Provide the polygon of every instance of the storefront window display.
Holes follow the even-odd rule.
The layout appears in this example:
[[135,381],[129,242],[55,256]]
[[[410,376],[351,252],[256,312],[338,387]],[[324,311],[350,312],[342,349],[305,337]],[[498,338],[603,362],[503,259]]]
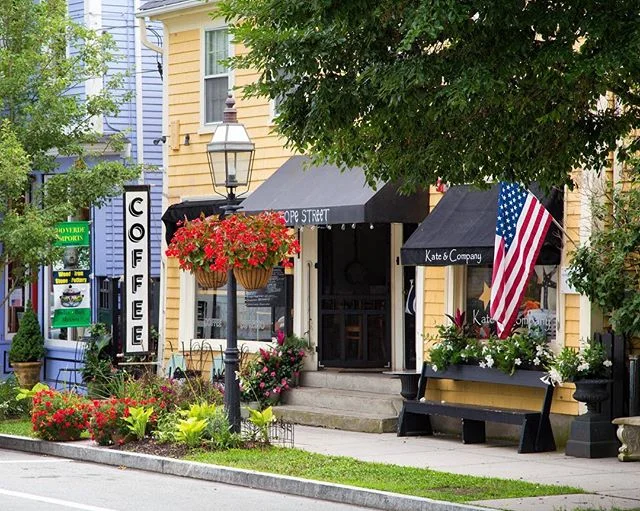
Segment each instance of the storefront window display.
[[[537,265],[530,277],[514,328],[520,328],[529,326],[538,325],[546,331],[549,340],[554,340],[556,336],[557,325],[556,316],[557,307],[556,300],[556,291],[559,267],[550,265]],[[466,305],[467,317],[473,331],[477,337],[483,339],[496,334],[495,322],[489,316],[489,305],[491,293],[491,287],[492,268],[488,266],[471,266],[467,268],[466,287]]]
[[[271,341],[278,330],[285,330],[285,315],[286,305],[284,292],[266,297],[245,291],[238,283],[237,294],[237,336],[239,341]],[[195,323],[195,338],[202,339],[226,339],[227,335],[226,325],[227,303],[227,293],[226,286],[216,289],[206,289],[197,284],[196,292]]]

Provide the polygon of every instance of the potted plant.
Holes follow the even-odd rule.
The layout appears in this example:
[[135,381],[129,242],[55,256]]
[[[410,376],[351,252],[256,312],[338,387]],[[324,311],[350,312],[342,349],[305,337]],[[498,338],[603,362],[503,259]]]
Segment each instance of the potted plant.
[[247,290],[265,288],[275,265],[287,267],[293,266],[288,257],[296,254],[301,250],[295,235],[286,225],[284,218],[281,213],[271,212],[264,212],[257,215],[248,215],[238,214],[227,217],[222,220],[215,232],[214,259],[212,268],[221,271],[232,268],[239,283]]
[[170,257],[177,257],[181,269],[193,273],[201,286],[207,288],[216,288],[224,286],[227,280],[227,270],[224,264],[217,268],[213,268],[217,251],[216,244],[219,239],[215,235],[220,226],[220,222],[216,216],[205,217],[203,213],[200,218],[190,221],[186,219],[175,233],[166,251],[166,255]]
[[39,380],[42,363],[45,353],[44,340],[37,317],[31,306],[31,302],[27,302],[25,311],[20,321],[20,324],[17,332],[13,338],[9,352],[9,361],[13,367],[17,379],[21,387],[31,389]]
[[581,346],[578,350],[568,347],[563,348],[549,367],[549,379],[553,382],[573,382],[576,387],[573,397],[578,401],[586,403],[587,413],[578,416],[572,422],[568,440],[565,451],[566,455],[587,458],[595,458],[615,456],[618,451],[615,426],[611,425],[611,417],[601,413],[600,403],[610,397],[610,376],[612,363],[606,356],[603,346],[599,343],[586,340],[581,342]]

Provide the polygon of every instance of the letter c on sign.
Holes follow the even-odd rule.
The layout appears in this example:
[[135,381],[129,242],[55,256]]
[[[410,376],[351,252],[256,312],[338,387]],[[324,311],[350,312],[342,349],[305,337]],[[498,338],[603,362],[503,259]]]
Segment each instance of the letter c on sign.
[[135,197],[131,202],[128,209],[131,215],[135,217],[140,217],[143,213],[143,211],[136,206],[140,205],[143,201],[144,200],[140,197]]

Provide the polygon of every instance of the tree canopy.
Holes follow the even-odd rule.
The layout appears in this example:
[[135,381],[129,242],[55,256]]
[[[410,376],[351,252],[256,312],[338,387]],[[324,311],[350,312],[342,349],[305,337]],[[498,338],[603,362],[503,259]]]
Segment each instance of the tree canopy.
[[[55,225],[91,205],[102,205],[109,197],[120,193],[123,184],[139,175],[140,167],[117,161],[99,158],[105,147],[116,153],[123,140],[122,136],[103,137],[95,128],[96,120],[103,115],[116,115],[121,104],[129,99],[121,90],[122,76],[107,77],[108,65],[117,57],[114,41],[109,35],[93,31],[68,20],[66,0],[13,0],[0,8],[0,242],[2,246],[0,273],[11,261],[16,285],[35,277],[38,266],[48,264],[60,257],[60,249],[54,246],[56,235]],[[84,94],[84,84],[93,78],[103,85],[94,95]],[[50,173],[43,185],[36,185],[32,178],[36,172]],[[66,172],[59,172],[60,156],[72,163]]]
[[[435,183],[438,177],[453,184],[468,183],[485,184],[485,177],[527,183],[537,181],[545,187],[570,183],[571,169],[599,170],[605,163],[608,151],[618,148],[621,159],[638,148],[639,140],[630,136],[640,123],[638,79],[640,75],[640,12],[637,1],[621,0],[522,1],[488,0],[291,0],[224,0],[213,15],[225,17],[236,40],[243,43],[249,51],[230,59],[235,68],[259,70],[259,79],[244,88],[245,94],[279,99],[277,128],[293,149],[345,166],[363,165],[370,180],[404,178],[408,188]],[[602,100],[610,92],[614,101]],[[622,139],[628,141],[624,147],[617,147]]]

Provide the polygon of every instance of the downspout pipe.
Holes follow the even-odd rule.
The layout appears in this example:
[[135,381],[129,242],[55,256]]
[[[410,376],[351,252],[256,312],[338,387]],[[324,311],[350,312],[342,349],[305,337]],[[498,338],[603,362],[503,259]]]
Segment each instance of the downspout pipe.
[[144,17],[140,17],[140,40],[143,46],[159,54],[164,55],[164,50],[160,47],[150,41],[147,36],[146,21]]

